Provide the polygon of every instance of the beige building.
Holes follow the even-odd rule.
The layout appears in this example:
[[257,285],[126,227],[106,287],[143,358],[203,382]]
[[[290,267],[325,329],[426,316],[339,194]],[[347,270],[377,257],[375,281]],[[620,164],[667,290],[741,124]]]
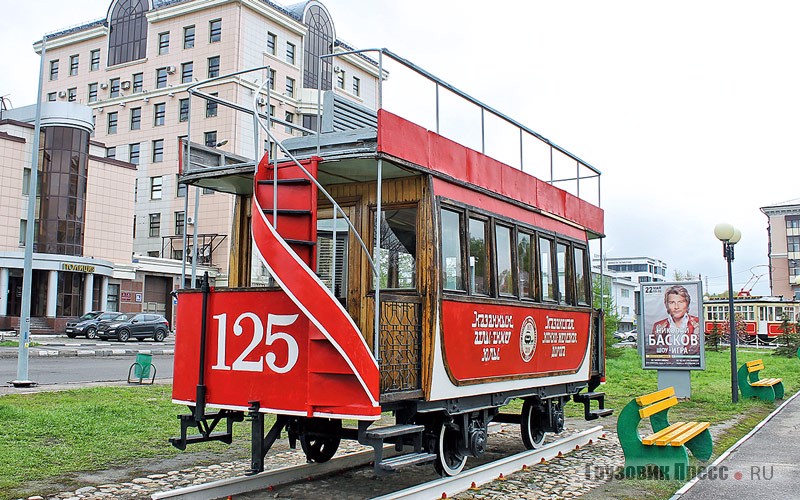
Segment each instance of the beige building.
[[771,292],[773,296],[796,297],[800,294],[800,285],[796,282],[800,274],[800,198],[771,206],[764,207],[760,209],[768,218],[770,277]]
[[[260,100],[263,111],[276,118],[271,127],[280,140],[303,132],[292,125],[316,129],[318,87],[373,109],[376,108],[377,63],[360,55],[347,55],[320,63],[319,55],[350,50],[337,39],[331,16],[322,4],[313,0],[287,7],[265,0],[112,0],[104,19],[51,35],[45,40],[45,78],[43,96],[46,101],[83,103],[92,110],[95,126],[93,139],[105,144],[105,157],[129,162],[137,166],[132,208],[120,228],[133,229],[133,251],[137,259],[167,259],[181,267],[185,256],[192,256],[191,237],[184,249],[183,234],[197,232],[197,263],[219,271],[218,283],[225,284],[228,264],[233,197],[227,194],[178,185],[180,138],[190,136],[191,141],[247,158],[255,157],[252,119],[246,114],[188,94],[187,88],[210,78],[223,78],[199,87],[202,91],[250,108],[259,85],[269,80],[272,98]],[[229,77],[224,76],[263,65],[270,68]],[[270,147],[261,135],[259,150]],[[44,42],[36,42],[34,49],[41,54]],[[198,214],[194,212],[195,197],[200,197]]]

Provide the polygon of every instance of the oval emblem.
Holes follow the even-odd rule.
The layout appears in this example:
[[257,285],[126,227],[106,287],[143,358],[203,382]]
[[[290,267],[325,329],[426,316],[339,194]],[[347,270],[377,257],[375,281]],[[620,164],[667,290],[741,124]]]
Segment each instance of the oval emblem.
[[520,333],[520,354],[524,362],[529,362],[532,358],[535,352],[537,344],[537,330],[535,322],[531,316],[526,317],[521,326]]

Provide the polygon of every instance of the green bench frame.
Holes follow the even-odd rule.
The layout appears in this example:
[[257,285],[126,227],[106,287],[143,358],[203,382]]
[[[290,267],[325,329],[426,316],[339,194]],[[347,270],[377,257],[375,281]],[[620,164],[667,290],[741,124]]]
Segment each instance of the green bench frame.
[[759,372],[765,368],[762,360],[760,359],[744,363],[740,368],[738,372],[738,385],[743,397],[748,398],[756,397],[765,401],[772,401],[784,398],[784,389],[781,378],[770,378],[760,379]]
[[[713,451],[713,443],[709,430],[710,422],[678,422],[670,424],[667,417],[668,409],[678,403],[673,386],[665,389],[636,398],[626,405],[619,415],[617,425],[618,438],[625,454],[625,477],[641,476],[649,466],[656,466],[667,479],[685,480],[688,467],[688,448],[699,461],[709,461]],[[654,433],[644,437],[639,436],[638,428],[640,421],[648,416]]]

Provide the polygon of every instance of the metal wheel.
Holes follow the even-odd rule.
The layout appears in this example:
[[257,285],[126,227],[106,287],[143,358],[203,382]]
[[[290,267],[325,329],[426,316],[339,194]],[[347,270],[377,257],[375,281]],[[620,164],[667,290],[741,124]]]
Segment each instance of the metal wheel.
[[127,342],[130,337],[130,332],[126,329],[122,329],[118,331],[118,340],[122,342]]
[[543,444],[545,439],[546,433],[543,429],[544,418],[546,417],[540,406],[533,404],[533,400],[525,400],[522,409],[520,428],[523,442],[527,449],[533,449],[540,448]]
[[307,421],[305,431],[300,437],[300,441],[302,449],[306,456],[308,461],[320,463],[330,460],[336,452],[340,443],[341,424],[341,420],[329,419],[312,419]]
[[436,442],[436,453],[437,457],[434,463],[434,468],[441,477],[458,475],[463,469],[468,458],[460,453],[460,444],[461,437],[460,432],[451,428],[446,422],[442,422],[440,425]]
[[154,340],[157,342],[163,342],[166,336],[166,332],[163,330],[159,329],[155,331],[154,336]]
[[95,327],[88,327],[86,331],[86,338],[89,339],[96,339],[97,337],[97,331]]

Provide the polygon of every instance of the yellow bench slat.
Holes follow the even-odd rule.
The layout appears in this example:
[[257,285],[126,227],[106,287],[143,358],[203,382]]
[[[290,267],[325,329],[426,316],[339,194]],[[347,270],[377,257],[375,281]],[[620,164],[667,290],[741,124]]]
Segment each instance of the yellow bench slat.
[[749,361],[751,362],[746,362],[746,367],[747,365],[748,372],[752,373],[752,372],[764,369],[764,365],[762,360],[760,358],[759,360]]
[[660,431],[650,435],[642,438],[642,443],[646,445],[652,445],[658,439],[662,437],[667,434],[672,433],[676,429],[685,425],[685,422],[677,422],[664,429]]
[[663,400],[675,395],[674,387],[668,387],[668,388],[648,394],[641,396],[636,398],[637,405],[641,407],[646,406],[652,403]]
[[702,432],[710,426],[710,422],[698,422],[693,426],[687,429],[681,434],[675,437],[671,440],[669,444],[676,447],[685,444],[689,440],[696,436]]
[[[639,410],[640,418],[645,418],[675,405],[679,402],[676,397],[672,396],[671,398],[665,399],[646,407]],[[673,392],[674,392],[674,389],[670,388]]]
[[680,426],[674,427],[670,433],[661,436],[655,440],[653,444],[660,446],[668,446],[677,436],[681,436],[698,423],[696,422],[687,422]]
[[752,386],[770,386],[775,385],[781,382],[782,382],[782,378],[767,378],[765,379],[759,380],[750,384]]

